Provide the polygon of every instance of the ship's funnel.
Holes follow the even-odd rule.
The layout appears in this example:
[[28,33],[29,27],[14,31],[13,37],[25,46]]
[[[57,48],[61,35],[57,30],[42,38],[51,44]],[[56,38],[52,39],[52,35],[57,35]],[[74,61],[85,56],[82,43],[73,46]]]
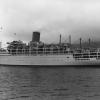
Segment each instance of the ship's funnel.
[[40,42],[40,32],[35,32],[37,31],[33,32],[32,38],[32,42]]

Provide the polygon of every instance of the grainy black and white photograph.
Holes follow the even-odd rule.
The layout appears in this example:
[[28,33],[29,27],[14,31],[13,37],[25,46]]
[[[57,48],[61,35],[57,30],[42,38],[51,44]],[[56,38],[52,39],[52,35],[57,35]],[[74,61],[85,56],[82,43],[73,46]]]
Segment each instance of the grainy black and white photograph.
[[0,0],[0,100],[100,100],[100,41],[100,0]]

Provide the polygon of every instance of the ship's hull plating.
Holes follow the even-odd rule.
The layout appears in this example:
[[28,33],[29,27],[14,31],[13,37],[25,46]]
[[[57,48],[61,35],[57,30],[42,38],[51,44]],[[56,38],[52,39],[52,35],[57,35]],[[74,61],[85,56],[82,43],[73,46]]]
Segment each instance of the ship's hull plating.
[[64,65],[100,65],[100,60],[93,59],[91,60],[76,60],[70,55],[71,56],[63,55],[39,55],[35,56],[23,55],[11,56],[13,55],[0,55],[0,65],[28,65],[32,66],[30,65],[34,66],[32,65],[44,66],[48,65],[49,66],[56,66],[61,65],[59,66]]

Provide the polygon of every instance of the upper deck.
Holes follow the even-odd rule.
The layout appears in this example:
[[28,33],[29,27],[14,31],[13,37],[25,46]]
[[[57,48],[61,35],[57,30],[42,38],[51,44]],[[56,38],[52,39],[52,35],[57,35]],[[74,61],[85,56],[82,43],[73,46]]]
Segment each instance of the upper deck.
[[78,53],[80,52],[77,52],[73,53],[73,57],[76,59],[80,60],[84,59],[88,60],[93,59],[100,59],[100,51],[98,50],[93,50],[95,51],[88,50],[90,51],[85,51]]

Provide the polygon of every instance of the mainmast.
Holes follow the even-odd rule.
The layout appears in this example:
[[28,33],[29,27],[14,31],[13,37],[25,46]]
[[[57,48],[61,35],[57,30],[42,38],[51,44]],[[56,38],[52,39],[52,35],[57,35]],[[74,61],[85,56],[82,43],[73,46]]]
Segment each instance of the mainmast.
[[80,38],[80,48],[82,48],[82,38]]
[[89,40],[89,49],[91,44],[91,39],[89,38],[88,42]]
[[61,33],[60,35],[59,44],[61,44]]
[[71,47],[71,35],[69,35],[69,44]]

